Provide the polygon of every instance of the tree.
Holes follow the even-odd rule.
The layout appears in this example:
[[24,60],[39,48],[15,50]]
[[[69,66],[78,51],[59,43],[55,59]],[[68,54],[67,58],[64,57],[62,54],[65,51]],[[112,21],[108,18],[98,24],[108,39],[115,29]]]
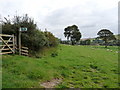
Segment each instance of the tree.
[[115,40],[116,39],[112,32],[110,30],[106,29],[103,29],[101,30],[96,34],[100,36],[97,38],[101,38],[105,43],[105,48],[107,48],[108,41],[111,40]]
[[64,36],[68,38],[67,39],[68,42],[71,34],[70,27],[69,25],[68,27],[64,29],[65,33],[64,31]]
[[67,37],[68,42],[70,38],[71,43],[72,41],[72,45],[73,45],[80,40],[81,36],[81,34],[77,26],[75,25],[71,25],[73,26],[69,26],[64,29],[64,36]]

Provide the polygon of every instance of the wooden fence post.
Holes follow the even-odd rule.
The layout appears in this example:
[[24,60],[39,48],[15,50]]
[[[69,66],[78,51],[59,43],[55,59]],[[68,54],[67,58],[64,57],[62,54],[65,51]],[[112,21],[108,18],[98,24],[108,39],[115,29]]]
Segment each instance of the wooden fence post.
[[15,36],[14,35],[15,39],[14,37],[15,45],[15,52],[17,49],[17,37]]
[[14,35],[12,35],[13,39],[13,50],[14,52],[12,53],[15,53],[15,39]]
[[19,55],[21,55],[21,31],[19,29]]

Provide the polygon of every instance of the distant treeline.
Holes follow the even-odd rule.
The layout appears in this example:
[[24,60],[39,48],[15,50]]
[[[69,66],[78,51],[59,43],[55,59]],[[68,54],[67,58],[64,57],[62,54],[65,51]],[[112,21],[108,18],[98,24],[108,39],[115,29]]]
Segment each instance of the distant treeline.
[[[83,40],[81,39],[78,43],[77,41],[76,45],[105,45],[105,41],[104,41],[101,39],[95,38],[91,38],[93,39],[87,39]],[[107,43],[108,46],[120,46],[120,39],[118,37],[116,40],[112,40]],[[61,40],[60,43],[63,44],[71,44],[71,41],[65,40]]]
[[[34,22],[34,19],[33,19],[27,16],[29,15],[26,14],[22,16],[14,16],[14,18],[12,19],[6,19],[8,18],[4,17],[5,20],[3,20],[2,25],[2,33],[5,34],[14,34],[17,38],[18,40],[19,28],[22,27],[26,27],[27,29],[27,31],[21,33],[21,36],[22,42],[21,42],[23,46],[27,46],[29,49],[29,51],[31,54],[39,51],[44,47],[53,47],[57,46],[59,42],[58,38],[56,38],[50,31],[49,33],[46,29],[44,32],[37,28],[37,26]],[[18,42],[17,43],[18,45]]]
[[120,40],[116,38],[114,34],[113,35],[113,31],[112,33],[111,30],[106,29],[102,29],[97,33],[98,37],[96,38],[95,39],[95,40],[88,39],[84,40],[80,40],[82,36],[81,32],[79,31],[81,30],[79,30],[77,25],[73,25],[71,26],[67,26],[64,30],[64,35],[67,39],[67,41],[61,41],[62,44],[67,44],[76,45],[74,44],[79,45],[92,45],[90,44],[94,45],[98,44],[96,45],[104,45],[106,49],[108,47],[106,46],[113,45],[120,45]]

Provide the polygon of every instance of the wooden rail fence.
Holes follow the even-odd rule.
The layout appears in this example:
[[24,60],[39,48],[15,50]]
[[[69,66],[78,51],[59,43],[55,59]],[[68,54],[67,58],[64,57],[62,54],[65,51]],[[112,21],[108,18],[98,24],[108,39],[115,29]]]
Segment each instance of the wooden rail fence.
[[28,56],[28,48],[27,47],[23,47],[22,45],[21,50],[21,55],[23,55]]

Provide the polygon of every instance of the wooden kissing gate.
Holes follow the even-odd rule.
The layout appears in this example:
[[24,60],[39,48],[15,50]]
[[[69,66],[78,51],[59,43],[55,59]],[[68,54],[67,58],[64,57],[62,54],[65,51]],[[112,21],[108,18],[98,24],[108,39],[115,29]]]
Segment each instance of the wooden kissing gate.
[[28,55],[28,48],[26,47],[21,46],[20,50],[18,47],[17,49],[17,40],[15,36],[14,35],[0,34],[0,55],[9,54],[14,54],[18,51],[16,50],[19,50],[21,55],[29,56]]

